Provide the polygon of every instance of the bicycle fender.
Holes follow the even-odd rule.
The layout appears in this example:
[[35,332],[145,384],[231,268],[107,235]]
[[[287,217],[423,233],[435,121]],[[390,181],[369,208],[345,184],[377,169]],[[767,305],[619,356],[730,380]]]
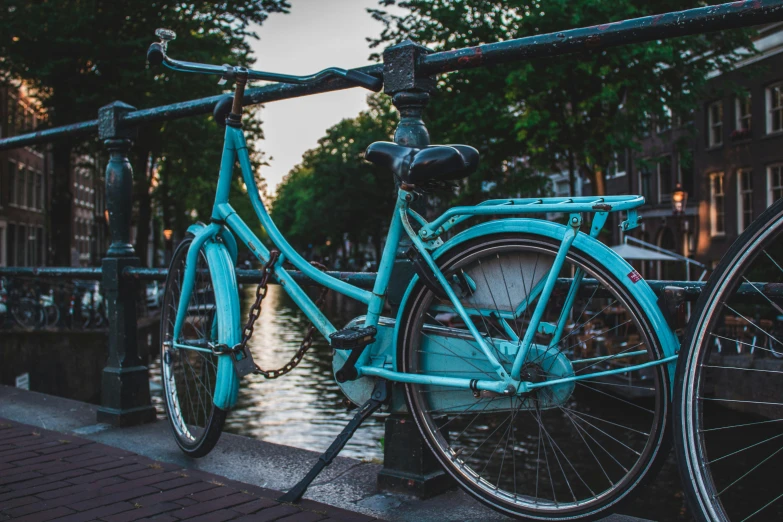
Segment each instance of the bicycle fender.
[[[234,260],[226,244],[214,239],[224,229],[215,224],[207,225],[200,223],[187,228],[195,235],[191,248],[196,252],[203,247],[209,266],[209,271],[215,293],[215,304],[218,308],[218,342],[232,347],[240,341],[239,318],[239,291],[234,270]],[[239,381],[230,355],[220,355],[218,359],[217,381],[215,385],[215,392],[212,401],[221,410],[229,410],[236,404],[239,391]],[[188,262],[194,262],[190,258],[189,252]]]
[[[227,227],[221,227],[218,234],[223,242],[226,246],[230,254],[235,266],[238,258],[238,247],[237,242],[232,232]],[[187,232],[195,236],[208,226],[200,221],[188,227]]]
[[[647,316],[661,343],[664,357],[673,356],[679,353],[679,343],[674,333],[666,321],[657,303],[657,296],[647,283],[629,263],[604,244],[585,233],[579,233],[574,241],[574,245],[600,262],[606,267],[639,303]],[[435,260],[456,246],[479,237],[503,233],[527,233],[561,241],[568,227],[543,220],[524,218],[513,218],[497,220],[476,225],[454,236],[432,253]],[[397,315],[393,339],[396,345],[403,313],[410,295],[418,280],[418,276],[414,275],[401,301]],[[668,364],[670,385],[672,385],[676,366],[676,360]],[[394,357],[395,372],[397,362]]]

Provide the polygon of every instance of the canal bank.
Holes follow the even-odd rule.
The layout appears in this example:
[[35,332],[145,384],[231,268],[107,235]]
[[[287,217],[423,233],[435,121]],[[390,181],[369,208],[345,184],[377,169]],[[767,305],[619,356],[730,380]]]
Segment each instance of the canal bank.
[[[185,457],[176,447],[167,424],[162,422],[121,429],[95,423],[96,414],[94,405],[12,388],[0,385],[0,417],[16,422],[87,439],[181,468],[209,473],[257,487],[280,491],[290,488],[303,476],[318,456],[317,452],[300,449],[224,433],[215,449],[206,457],[196,460]],[[326,469],[309,490],[306,499],[390,521],[490,521],[507,519],[475,502],[458,489],[425,501],[400,495],[381,494],[376,491],[376,477],[380,465],[339,456],[331,467]],[[605,522],[645,522],[642,519],[616,515],[609,518]]]

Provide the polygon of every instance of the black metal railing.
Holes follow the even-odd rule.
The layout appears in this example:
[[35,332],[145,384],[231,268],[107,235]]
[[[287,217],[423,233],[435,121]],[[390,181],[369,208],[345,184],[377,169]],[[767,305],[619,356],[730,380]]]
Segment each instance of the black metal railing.
[[[97,133],[110,154],[106,175],[106,198],[110,224],[111,244],[100,268],[0,268],[0,276],[40,276],[75,279],[100,279],[108,302],[109,334],[108,359],[103,375],[101,405],[98,412],[99,421],[122,426],[153,420],[155,413],[150,401],[147,368],[141,363],[136,342],[137,322],[135,302],[139,280],[163,280],[166,270],[142,268],[130,242],[132,175],[128,154],[137,126],[209,113],[222,95],[140,110],[118,101],[100,109],[97,119],[0,140],[0,151],[46,143],[63,138],[85,137]],[[431,95],[436,89],[435,75],[457,70],[564,54],[775,22],[783,21],[783,0],[748,0],[590,27],[435,53],[409,40],[386,49],[383,54],[383,63],[356,69],[383,79],[384,93],[390,96],[402,117],[393,139],[399,144],[418,147],[429,146],[429,135],[421,116]],[[401,429],[415,429],[413,422],[393,424],[391,431],[387,420],[385,472],[388,487],[405,481],[404,489],[425,489],[432,480],[432,465],[423,457],[416,463],[391,462],[390,454],[395,452],[390,434],[399,434]],[[278,84],[247,90],[243,100],[247,106],[355,87],[346,80],[331,78],[307,85]],[[687,299],[695,299],[702,285],[698,283],[651,282],[658,291],[668,285],[683,286]],[[362,273],[335,273],[339,279],[370,287],[375,275]],[[258,272],[239,270],[240,281],[253,282],[259,280]],[[406,286],[404,279],[393,284],[390,295]],[[414,449],[408,447],[401,453],[414,454]]]

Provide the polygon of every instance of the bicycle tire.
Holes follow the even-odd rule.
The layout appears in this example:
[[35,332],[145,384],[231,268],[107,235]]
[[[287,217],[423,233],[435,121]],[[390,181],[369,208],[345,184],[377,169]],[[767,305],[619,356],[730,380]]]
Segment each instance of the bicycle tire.
[[60,320],[60,313],[59,308],[56,304],[52,304],[43,307],[43,311],[45,319],[45,327],[51,327],[56,326]]
[[12,316],[21,327],[27,330],[32,330],[44,323],[44,317],[43,308],[34,300],[26,297],[21,299],[11,307]]
[[[210,452],[220,437],[227,413],[212,402],[217,380],[217,355],[192,350],[167,348],[165,343],[171,341],[185,268],[187,255],[193,239],[187,236],[179,245],[173,255],[167,276],[161,316],[161,379],[164,390],[164,402],[170,426],[180,449],[190,457],[202,457]],[[183,326],[180,339],[201,341],[206,347],[207,341],[216,340],[217,309],[214,305],[214,294],[208,262],[202,248],[199,255],[196,280]],[[196,391],[198,401],[192,400],[191,387]]]
[[[783,366],[779,362],[781,347],[773,350],[769,343],[783,340],[763,329],[760,320],[750,318],[746,308],[752,305],[754,317],[762,318],[769,313],[779,314],[780,297],[767,298],[755,282],[780,283],[783,279],[780,263],[783,259],[783,198],[772,205],[741,234],[725,254],[703,290],[689,322],[675,377],[675,447],[686,498],[693,514],[700,521],[780,520],[783,516],[783,487],[779,487],[778,472],[783,463],[779,453],[767,452],[770,442],[776,440],[783,415],[780,389]],[[755,346],[755,357],[747,353],[730,355],[714,351],[714,340],[729,336],[720,332],[720,326],[730,314],[766,337],[766,342]],[[749,283],[751,304],[737,291],[742,282]],[[735,443],[745,446],[734,450]]]
[[[498,511],[519,518],[538,520],[585,520],[608,515],[609,509],[616,509],[636,487],[655,476],[668,453],[670,442],[669,379],[665,365],[656,365],[647,370],[626,372],[627,381],[579,381],[567,395],[554,387],[520,399],[516,406],[510,398],[471,399],[470,391],[448,388],[448,401],[464,400],[463,404],[438,408],[438,386],[405,384],[407,405],[425,440],[442,466],[469,494]],[[533,254],[538,267],[539,258],[554,258],[561,243],[546,237],[519,233],[480,237],[456,247],[437,260],[445,275],[465,270],[477,286],[474,296],[464,298],[463,307],[478,309],[482,299],[500,315],[500,300],[508,300],[508,310],[534,285],[535,269],[530,277]],[[602,349],[591,334],[580,335],[596,326],[600,313],[583,320],[588,306],[609,308],[614,302],[618,323],[627,316],[635,329],[626,331],[626,347],[618,340],[617,356],[630,350],[645,352],[634,364],[663,358],[663,350],[655,329],[634,297],[600,262],[572,245],[565,262],[583,270],[610,294],[611,298],[580,297],[555,353],[577,365]],[[462,335],[460,343],[472,352],[462,360],[462,371],[453,359],[462,357],[455,345],[447,347],[424,332],[433,328],[455,328],[432,314],[444,304],[421,282],[411,292],[402,316],[399,342],[398,367],[405,372],[436,372],[447,358],[452,372],[438,375],[465,377],[465,368],[479,364],[482,353],[471,336]],[[567,376],[550,372],[555,363],[540,371],[551,352],[547,349],[544,355],[531,356],[523,367],[532,381]],[[493,346],[502,329],[479,318],[473,323]],[[552,296],[544,318],[559,317],[564,295]],[[652,415],[636,415],[635,420],[624,420],[630,409],[643,406],[651,408]],[[599,445],[614,449],[611,439],[626,447],[614,455],[602,455]],[[498,298],[478,295],[482,287],[498,287]],[[526,314],[512,328],[520,339],[525,331]],[[486,411],[494,400],[510,401],[506,412],[500,402],[496,413]],[[523,285],[511,279],[516,254]],[[498,438],[497,445],[487,457],[481,456]],[[593,363],[572,371],[574,375],[599,363]],[[496,378],[492,372],[481,371],[485,378]],[[610,485],[599,491],[604,477]],[[591,351],[584,353],[582,345],[585,340]],[[508,372],[511,361],[501,361]],[[618,398],[620,388],[629,396]],[[459,331],[447,334],[459,339]],[[534,342],[546,342],[543,334]],[[629,342],[637,334],[639,343]],[[631,394],[647,395],[631,399]],[[531,285],[523,284],[529,276]]]

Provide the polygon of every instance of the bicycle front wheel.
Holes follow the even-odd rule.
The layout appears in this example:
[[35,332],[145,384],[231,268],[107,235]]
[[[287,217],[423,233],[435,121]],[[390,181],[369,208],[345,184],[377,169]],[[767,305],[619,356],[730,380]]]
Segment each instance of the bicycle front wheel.
[[[677,421],[675,439],[679,465],[687,498],[696,518],[702,521],[726,522],[783,520],[783,485],[778,477],[783,465],[783,363],[780,359],[783,348],[783,291],[783,200],[779,200],[762,214],[735,242],[723,258],[703,291],[690,322],[676,376],[674,413]],[[717,348],[728,345],[742,348],[730,350]]]
[[[219,439],[226,416],[226,411],[214,405],[213,401],[218,371],[218,357],[211,352],[174,347],[174,328],[185,276],[186,259],[193,239],[188,237],[180,243],[173,256],[167,277],[161,319],[161,369],[167,415],[177,443],[183,452],[192,457],[200,457],[209,453]],[[193,290],[188,303],[185,319],[177,343],[208,349],[210,343],[218,341],[217,325],[218,321],[214,288],[206,255],[202,248],[199,253]]]
[[[657,334],[634,296],[597,260],[572,245],[559,276],[567,279],[583,273],[583,288],[568,307],[569,282],[556,286],[522,367],[522,379],[538,384],[570,377],[587,377],[583,380],[542,387],[524,395],[505,397],[434,385],[406,384],[408,405],[426,441],[444,468],[474,497],[505,514],[537,520],[570,520],[595,517],[615,507],[646,477],[651,476],[668,452],[669,396],[667,371],[663,364],[635,370],[632,366],[660,360],[663,352]],[[476,327],[508,373],[538,302],[538,294],[561,243],[536,235],[512,234],[483,237],[457,246],[438,261]],[[403,316],[398,365],[404,372],[474,379],[498,379],[484,354],[448,301],[439,298],[422,284],[413,289]]]

